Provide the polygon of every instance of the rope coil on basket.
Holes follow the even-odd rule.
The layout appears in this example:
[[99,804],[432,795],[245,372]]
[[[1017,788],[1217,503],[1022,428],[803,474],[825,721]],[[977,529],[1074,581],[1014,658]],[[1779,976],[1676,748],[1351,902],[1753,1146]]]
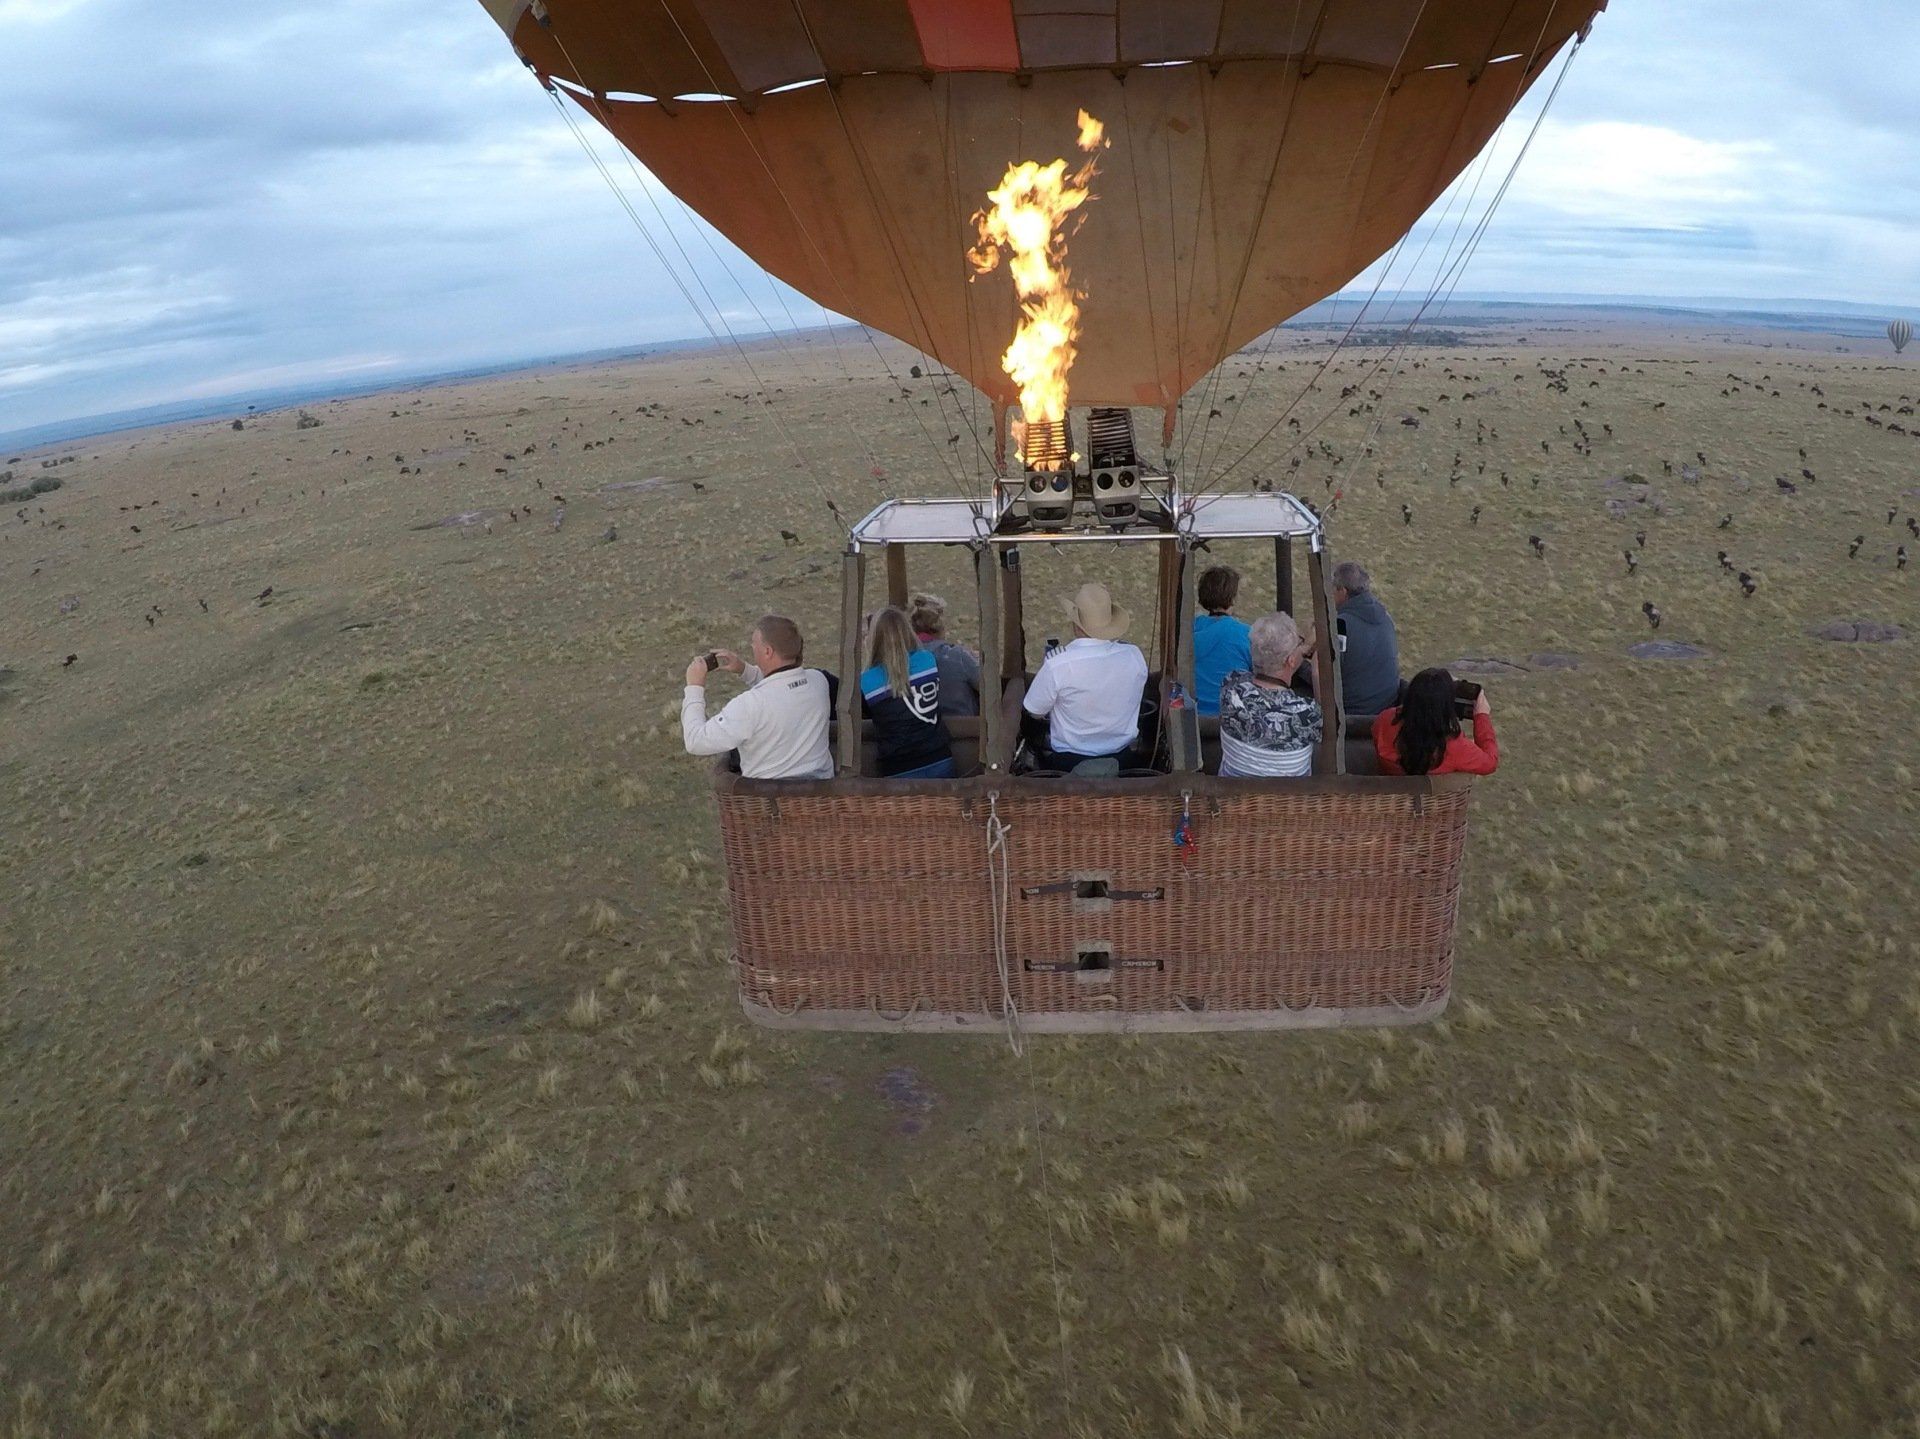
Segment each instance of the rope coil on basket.
[[774,997],[772,989],[763,989],[762,993],[764,1005],[781,1018],[790,1018],[797,1014],[806,1005],[806,997],[804,993],[796,994],[790,1007],[783,1008]]
[[1006,937],[1008,907],[1010,892],[1007,840],[1012,828],[997,815],[998,793],[989,793],[989,815],[986,822],[987,838],[987,868],[990,891],[990,906],[996,968],[1003,1000],[1003,1011],[1010,1047],[1016,1058],[1024,1054],[1024,1043],[1017,1006],[1012,993]]
[[1387,1004],[1402,1013],[1412,1013],[1422,1008],[1431,1002],[1435,995],[1435,986],[1429,985],[1422,988],[1419,998],[1411,1004],[1401,1004],[1395,996],[1389,993],[1382,996]]
[[[998,791],[989,791],[989,814],[987,818],[987,862],[996,966],[1000,983],[1009,1044],[1015,1056],[1022,1058],[1028,1107],[1039,1152],[1038,1172],[1045,1213],[1050,1216],[1056,1212],[1051,1186],[1051,1163],[1046,1144],[1046,1127],[1034,1081],[1032,1058],[1027,1052],[1012,989],[1007,951],[1006,931],[1010,886],[1007,840],[1012,828],[997,815]],[[1065,1290],[1054,1227],[1050,1219],[1044,1226],[1050,1267],[1059,1373],[1063,1384],[1070,1426],[1077,1400],[1077,1389],[1067,1337]]]

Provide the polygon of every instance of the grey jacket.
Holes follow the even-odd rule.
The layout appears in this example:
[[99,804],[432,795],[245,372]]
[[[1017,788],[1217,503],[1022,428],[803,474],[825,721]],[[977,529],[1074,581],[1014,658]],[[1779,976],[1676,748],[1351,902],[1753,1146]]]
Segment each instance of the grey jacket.
[[1351,715],[1376,715],[1397,702],[1400,679],[1396,630],[1390,615],[1375,595],[1370,591],[1351,596],[1338,607],[1338,616],[1345,624],[1346,646],[1340,660],[1344,709]]
[[940,678],[940,695],[939,712],[941,718],[956,716],[977,716],[980,710],[979,691],[981,677],[980,662],[972,653],[960,645],[943,639],[923,642],[923,647],[931,651],[935,658]]

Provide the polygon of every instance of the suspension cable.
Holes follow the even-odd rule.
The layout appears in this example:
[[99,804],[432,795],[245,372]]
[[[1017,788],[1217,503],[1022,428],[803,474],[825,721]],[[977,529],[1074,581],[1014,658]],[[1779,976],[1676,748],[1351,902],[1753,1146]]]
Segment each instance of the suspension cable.
[[[1291,417],[1293,413],[1317,385],[1331,367],[1335,359],[1341,355],[1379,292],[1397,260],[1411,233],[1411,228],[1407,235],[1403,235],[1400,243],[1395,249],[1386,269],[1382,271],[1361,310],[1349,324],[1333,348],[1325,357],[1304,388],[1300,390],[1279,417],[1255,441],[1253,446],[1249,447],[1249,453],[1260,444]],[[1543,44],[1555,10],[1559,0],[1554,0],[1543,16],[1542,23],[1530,48],[1524,73],[1530,72]],[[1444,224],[1444,214],[1442,219],[1430,230],[1413,265],[1403,278],[1400,287],[1387,311],[1391,313],[1392,304],[1397,304],[1413,274],[1417,273],[1421,261],[1439,227]],[[1225,471],[1218,474],[1205,477],[1198,486],[1196,493],[1203,494],[1224,477]],[[1454,131],[1456,137],[1465,123],[1468,108],[1463,105],[1460,118],[1456,123]],[[1456,198],[1459,193],[1460,176],[1456,178],[1447,188]],[[1511,115],[1511,108],[1501,119],[1500,125],[1496,130],[1496,137],[1505,127]],[[1413,36],[1414,32],[1410,31],[1401,53],[1402,61]],[[1376,111],[1383,105],[1387,90],[1383,87],[1381,100],[1376,102]],[[1349,170],[1350,175],[1353,164],[1357,162],[1358,149],[1350,159]],[[1446,208],[1450,209],[1452,203],[1450,199]],[[1400,61],[1396,61],[1396,72]],[[1269,332],[1271,342],[1273,332]],[[1492,51],[1489,46],[1489,58]],[[1224,441],[1221,447],[1224,451]],[[1512,8],[1510,3],[1509,14]],[[1236,460],[1235,466],[1240,462]]]
[[[1153,268],[1147,250],[1147,236],[1141,180],[1142,174],[1133,120],[1130,92],[1123,81],[1120,87],[1125,123],[1123,127],[1127,142],[1136,220],[1136,230],[1140,244],[1142,284],[1150,344],[1154,358],[1156,377],[1164,377],[1167,372],[1161,344],[1160,327],[1156,315],[1152,279]],[[1177,350],[1174,358],[1176,369],[1181,361]],[[1163,402],[1166,397],[1163,389],[1161,395]]]
[[[1447,298],[1451,296],[1491,222],[1495,210],[1517,172],[1520,163],[1541,126],[1580,45],[1577,41],[1570,50],[1542,108],[1520,150],[1489,207],[1470,235],[1468,244],[1458,257],[1449,263],[1443,256],[1443,267],[1437,274],[1436,280],[1420,310],[1410,321],[1381,364],[1393,359],[1395,355],[1402,352],[1410,334],[1444,287],[1447,295],[1439,299],[1443,309]],[[1376,409],[1375,418],[1368,435],[1368,444],[1378,431],[1384,413]],[[1401,373],[1397,360],[1387,385]],[[1451,237],[1447,253],[1451,255],[1453,241]],[[1456,236],[1459,227],[1456,223]]]
[[[916,294],[881,197],[881,188],[876,184],[870,161],[858,139],[842,105],[835,85],[829,82],[826,86],[827,98],[856,164],[894,269],[897,286],[908,310],[930,343],[934,337],[933,330]],[[821,49],[799,0],[789,0],[809,45],[818,56]],[[985,454],[978,431],[956,404],[956,418],[969,432],[976,448]],[[938,382],[932,382],[934,398],[945,423],[947,415],[944,393]],[[963,309],[963,323],[970,323],[970,315]]]
[[[722,101],[729,116],[733,121],[748,149],[767,176],[797,230],[813,251],[823,274],[837,279],[838,273],[821,250],[810,229],[800,215],[765,155],[735,108],[735,102],[731,99]],[[662,7],[675,27],[715,94],[722,93],[720,84],[670,5],[662,0]],[[922,419],[916,414],[916,419],[936,459],[947,471],[949,478],[962,498],[970,498]],[[907,388],[901,384],[867,326],[855,319],[863,335],[879,360],[889,379],[898,390],[905,393]],[[621,148],[629,167],[638,175],[636,163],[623,144]],[[611,131],[611,125],[595,98],[595,105],[603,125]],[[562,54],[573,67],[577,76],[581,73],[562,43]],[[844,301],[850,299],[843,286],[838,286]],[[869,469],[876,470],[881,468],[876,462],[872,462]],[[838,343],[836,339],[835,348],[838,354]]]
[[[1360,156],[1366,149],[1374,127],[1384,110],[1389,96],[1397,86],[1400,69],[1422,22],[1429,0],[1421,0],[1420,8],[1416,13],[1377,97],[1367,122],[1356,141],[1341,182],[1343,193],[1351,180]],[[1230,446],[1233,430],[1257,386],[1280,328],[1277,324],[1267,331],[1265,346],[1256,358],[1254,371],[1228,419],[1226,430],[1216,448],[1216,455]],[[1196,456],[1196,473],[1204,477],[1206,471],[1207,446],[1204,435],[1199,452]],[[1253,249],[1258,237],[1258,228],[1250,238],[1246,265],[1250,270]],[[1271,203],[1271,176],[1270,187],[1262,206],[1260,226],[1264,226],[1266,206]],[[1404,234],[1395,249],[1395,257],[1407,238]],[[1243,269],[1241,285],[1245,283],[1247,269]],[[1377,158],[1378,148],[1377,141],[1373,152]],[[1235,310],[1238,306],[1238,291],[1236,291]],[[1336,319],[1337,323],[1337,295],[1336,291]],[[1215,366],[1216,374],[1222,366]],[[1380,288],[1377,282],[1374,293]],[[1366,313],[1364,304],[1361,313]],[[1278,158],[1276,154],[1276,175]]]
[[[555,87],[548,86],[548,92],[559,112],[663,267],[673,279],[716,345],[721,344],[721,337],[646,226],[639,214],[566,108]],[[762,406],[785,442],[793,451],[799,468],[807,473],[837,522],[845,524],[838,505],[817,472],[808,461],[772,403],[767,387],[722,312],[715,306],[716,315],[735,353],[752,379]],[[573,66],[571,57],[567,56],[568,65]]]
[[[800,324],[787,303],[778,279],[763,270],[770,292],[786,318],[788,329],[785,334],[772,324],[732,264],[715,244],[711,226],[702,220],[677,193],[674,198],[691,229],[702,238],[709,253],[752,309],[764,332],[769,336],[800,379],[810,384],[818,384],[821,372],[809,369],[798,356]],[[883,479],[884,471],[863,426],[850,422],[850,427],[866,456],[870,472],[890,498],[894,498],[891,484]],[[842,376],[852,380],[835,339],[832,348]],[[788,334],[795,338],[789,343]]]
[[[1491,167],[1491,161],[1506,123],[1505,118],[1482,156],[1471,187],[1466,196],[1466,203],[1462,206],[1435,272],[1435,287],[1440,284],[1453,258],[1461,227],[1470,213],[1481,184]],[[1386,394],[1400,374],[1404,347],[1401,342],[1408,337],[1404,334],[1389,345],[1387,359],[1392,364],[1378,398],[1369,400],[1373,407],[1371,420],[1364,430],[1361,439],[1363,453],[1375,442],[1383,424],[1385,413],[1384,404]],[[1411,268],[1386,308],[1386,313],[1389,317],[1399,304],[1412,277],[1416,273],[1433,236],[1445,222],[1444,211]],[[1370,373],[1363,384],[1373,378]],[[1434,292],[1430,288],[1429,301]]]
[[[934,109],[936,126],[940,135],[944,168],[946,173],[948,221],[955,234],[961,233],[958,177],[952,133],[953,99],[950,87],[945,91],[945,104],[936,103],[934,86],[926,86],[929,105]],[[968,374],[979,373],[979,361],[976,331],[968,295],[971,278],[961,267],[955,267],[961,290],[961,313],[966,333]],[[979,426],[978,405],[982,392],[970,380],[966,380],[970,397],[968,401],[968,422],[976,437],[973,477],[976,486],[981,482],[981,462],[986,458],[984,450],[977,442]],[[995,425],[996,460],[1000,438],[997,419]],[[950,373],[950,368],[942,363],[942,368]]]
[[[1364,385],[1387,363],[1395,357],[1447,281],[1455,277],[1471,259],[1551,108],[1574,58],[1585,41],[1577,36],[1567,54],[1539,114],[1484,215],[1471,234],[1466,248],[1438,279],[1419,309],[1407,323],[1387,355],[1374,365],[1360,383]],[[1284,420],[1284,415],[1271,425],[1239,456],[1214,477],[1216,481],[1223,479],[1252,455]],[[1301,433],[1280,457],[1284,459],[1322,426],[1334,411],[1330,408],[1320,419]]]
[[[1280,125],[1259,208],[1249,229],[1239,274],[1235,282],[1232,300],[1221,322],[1223,341],[1231,332],[1277,183],[1291,130],[1291,123],[1305,78],[1305,64],[1312,47],[1312,36],[1294,59],[1292,84]],[[1224,369],[1224,361],[1213,366],[1204,384],[1201,408],[1204,417],[1195,458],[1197,468],[1204,457],[1211,428],[1214,406]],[[1183,471],[1188,447],[1193,440],[1193,426],[1187,426],[1183,432],[1178,464]],[[1302,0],[1295,0],[1293,17],[1287,34],[1297,39]],[[1422,14],[1427,1],[1422,0]]]

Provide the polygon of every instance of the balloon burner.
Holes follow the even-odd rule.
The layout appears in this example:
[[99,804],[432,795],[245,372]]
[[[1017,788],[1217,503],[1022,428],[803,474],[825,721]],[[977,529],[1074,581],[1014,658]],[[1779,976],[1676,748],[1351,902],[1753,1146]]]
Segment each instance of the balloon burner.
[[1092,408],[1086,421],[1089,463],[1082,469],[1069,421],[1013,421],[1013,439],[1022,464],[1021,474],[1003,479],[998,486],[1000,524],[1044,530],[1127,527],[1164,509],[1157,491],[1167,489],[1167,476],[1146,473],[1138,459],[1131,412],[1123,407]]

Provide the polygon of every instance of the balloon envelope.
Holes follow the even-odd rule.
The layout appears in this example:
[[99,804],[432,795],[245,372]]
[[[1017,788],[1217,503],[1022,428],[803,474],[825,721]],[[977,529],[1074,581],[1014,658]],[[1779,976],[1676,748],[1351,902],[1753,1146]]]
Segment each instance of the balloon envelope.
[[1912,327],[1910,322],[1903,318],[1890,321],[1887,331],[1888,336],[1897,354],[1903,352],[1912,335]]
[[1555,53],[1606,4],[1599,0],[1075,0],[748,0],[483,0],[525,61],[603,123],[657,178],[767,270],[819,302],[930,353],[1001,403],[1014,395],[999,362],[1019,318],[1005,271],[975,278],[967,260],[975,213],[1011,161],[1073,157],[1079,110],[1104,121],[1111,142],[1066,250],[1084,325],[1070,382],[1074,404],[1169,406],[1225,356],[1345,283],[1393,245],[1478,153]]

